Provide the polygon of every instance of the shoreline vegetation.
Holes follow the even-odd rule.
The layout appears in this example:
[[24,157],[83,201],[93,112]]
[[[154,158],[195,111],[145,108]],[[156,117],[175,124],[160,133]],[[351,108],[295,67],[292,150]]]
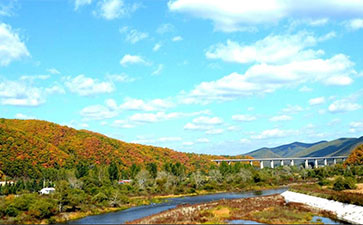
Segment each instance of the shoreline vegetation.
[[337,220],[334,214],[327,211],[316,209],[300,203],[286,203],[283,197],[277,193],[273,195],[263,196],[249,198],[228,200],[221,200],[205,203],[189,205],[181,205],[173,209],[172,209],[133,221],[130,221],[126,224],[189,224],[212,223],[222,224],[232,220],[248,220],[262,223],[279,224],[289,224],[293,223],[302,224],[311,223],[313,216],[319,216],[328,217]]

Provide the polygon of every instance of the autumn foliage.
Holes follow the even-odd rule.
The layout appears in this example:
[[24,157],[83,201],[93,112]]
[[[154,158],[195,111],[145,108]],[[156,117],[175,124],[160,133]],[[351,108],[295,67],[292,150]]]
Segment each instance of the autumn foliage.
[[121,169],[129,167],[134,163],[140,165],[145,165],[152,162],[157,164],[159,168],[166,162],[179,162],[186,166],[187,169],[208,168],[211,162],[212,156],[178,152],[171,149],[137,144],[128,143],[118,140],[93,132],[85,130],[78,130],[46,121],[34,120],[0,119],[0,170],[8,176],[27,176],[34,173],[42,167],[53,167],[57,168],[62,167],[73,168],[80,162],[84,162],[88,164],[109,164],[113,162],[117,163]]
[[349,156],[345,162],[345,165],[363,165],[363,144],[359,145],[351,152]]

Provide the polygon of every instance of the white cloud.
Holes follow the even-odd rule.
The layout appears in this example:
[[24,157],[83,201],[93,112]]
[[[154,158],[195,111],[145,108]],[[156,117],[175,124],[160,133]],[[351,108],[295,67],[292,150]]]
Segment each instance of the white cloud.
[[113,74],[105,76],[110,80],[114,82],[118,82],[122,83],[131,82],[135,81],[135,78],[130,77],[126,74]]
[[27,80],[31,81],[38,80],[45,80],[51,77],[48,75],[25,75],[23,76],[22,76],[18,79],[23,80]]
[[326,40],[326,37],[315,37],[312,33],[304,32],[300,32],[293,35],[285,34],[287,35],[270,35],[261,40],[259,40],[250,45],[243,45],[233,41],[227,40],[226,44],[219,43],[210,47],[206,53],[206,57],[210,59],[220,59],[227,62],[246,63],[251,63],[255,62],[264,63],[273,63],[290,62],[300,60],[315,58],[323,53],[321,50],[310,50],[312,49],[304,50],[308,47],[311,47],[315,45],[320,41]]
[[304,86],[300,88],[299,91],[302,92],[311,92],[312,90],[313,89],[306,86]]
[[3,23],[0,23],[0,66],[6,66],[12,62],[13,61],[21,59],[30,56],[30,54],[25,44],[20,38],[18,34],[13,30],[12,30],[11,26]]
[[175,42],[181,41],[184,39],[180,36],[176,36],[172,38],[172,41]]
[[319,105],[324,103],[325,101],[325,97],[319,97],[315,98],[309,100],[309,105]]
[[202,117],[198,117],[194,119],[193,118],[193,123],[197,124],[208,125],[217,125],[222,123],[224,121],[218,117],[214,117],[200,116]]
[[60,73],[57,69],[53,68],[51,68],[47,70],[49,73],[57,75],[57,74],[61,74]]
[[145,123],[153,123],[167,120],[174,119],[180,117],[180,113],[174,112],[172,113],[159,112],[155,113],[139,113],[135,114],[130,117],[130,120],[134,122]]
[[129,129],[127,128],[132,128],[135,126],[131,124],[127,121],[123,120],[115,120],[112,125],[112,126],[117,127]]
[[345,99],[337,100],[330,104],[328,108],[329,112],[335,113],[339,113],[353,111],[360,109],[361,109],[361,105],[354,102],[348,98]]
[[141,99],[127,98],[125,98],[123,104],[120,105],[120,109],[125,110],[131,110],[150,111],[158,111],[173,107],[174,105],[173,103],[167,100],[159,99],[154,99],[149,101],[145,101]]
[[251,115],[236,114],[238,115],[233,115],[232,118],[234,120],[244,122],[248,122],[253,121],[257,119],[255,116]]
[[14,14],[14,12],[13,12],[17,2],[15,1],[9,0],[11,1],[6,1],[0,2],[0,16],[13,16]]
[[91,4],[92,2],[92,0],[75,0],[74,3],[75,10],[78,10],[80,7]]
[[0,100],[1,104],[5,105],[24,106],[37,106],[43,104],[45,101],[45,94],[42,88],[35,87],[25,81],[13,81],[5,80],[0,82]]
[[21,113],[17,113],[15,116],[15,118],[20,119],[35,119],[35,117],[26,115]]
[[198,138],[197,141],[199,143],[209,143],[210,142],[208,138]]
[[223,1],[217,0],[173,0],[168,3],[169,10],[173,12],[185,13],[192,16],[213,21],[215,30],[227,32],[242,31],[248,29],[252,26],[263,24],[276,24],[280,21],[287,18],[302,19],[308,18],[316,20],[334,18],[338,19],[347,18],[352,18],[363,15],[363,2],[359,1],[335,1],[319,0],[315,1],[303,0],[298,2],[291,0],[277,0],[273,1],[265,0],[243,1],[227,0]]
[[80,115],[86,120],[100,120],[105,119],[112,118],[118,115],[118,111],[106,106],[100,105],[93,105],[84,108],[81,110]]
[[289,130],[281,130],[277,128],[273,129],[271,129],[262,131],[259,135],[255,135],[250,138],[257,139],[265,139],[276,138],[280,138],[288,136],[294,133],[295,133],[295,131]]
[[93,13],[96,15],[98,15],[102,17],[107,20],[111,20],[122,17],[128,14],[128,12],[122,0],[103,0],[98,2],[98,10]]
[[285,87],[295,87],[297,85],[309,82],[319,82],[326,85],[348,85],[353,81],[349,76],[356,73],[352,68],[354,64],[350,61],[348,57],[342,54],[338,54],[328,59],[312,59],[299,61],[295,61],[280,65],[271,65],[263,63],[254,65],[248,68],[244,74],[232,73],[215,81],[203,82],[198,85],[186,96],[184,96],[184,103],[199,103],[203,102],[207,103],[211,101],[225,101],[252,95],[259,95],[273,92],[277,89]]
[[172,119],[186,117],[199,116],[197,115],[209,114],[209,111],[205,110],[203,111],[193,112],[189,113],[179,112],[174,112],[168,113],[164,112],[150,113],[137,113],[133,115],[129,118],[130,120],[131,121],[141,123],[152,123],[159,122]]
[[126,41],[131,43],[134,44],[144,39],[148,38],[149,34],[145,32],[141,32],[136,30],[137,29],[133,29],[128,32],[123,29],[119,31],[122,32],[120,33],[127,32],[125,39]]
[[115,88],[114,87],[113,83],[109,81],[100,81],[97,79],[90,78],[85,76],[86,75],[81,74],[73,78],[71,77],[66,77],[65,85],[71,92],[76,93],[82,96],[89,96],[98,94],[109,93],[113,92]]
[[300,112],[304,110],[301,106],[297,105],[286,105],[288,106],[284,108],[283,107],[282,112],[289,113],[295,113]]
[[157,28],[156,32],[160,34],[169,33],[167,32],[172,32],[176,29],[175,28],[172,24],[166,23],[168,24],[162,24]]
[[351,122],[350,125],[350,130],[348,130],[352,133],[359,133],[357,134],[361,135],[363,131],[363,120],[362,122],[360,121],[354,121],[356,122]]
[[48,94],[65,94],[65,91],[63,87],[58,84],[56,84],[52,86],[45,89],[45,92]]
[[287,115],[278,115],[280,116],[275,116],[270,118],[270,121],[274,122],[283,121],[287,121],[292,119],[292,117]]
[[126,54],[126,56],[125,54],[121,60],[120,59],[120,63],[122,66],[126,66],[130,64],[141,64],[148,65],[150,64],[141,57],[142,56],[134,55]]
[[162,71],[164,67],[164,65],[163,64],[159,64],[156,70],[152,72],[152,75],[159,75]]
[[240,142],[244,144],[250,143],[251,141],[249,139],[243,138],[239,140],[241,141]]
[[191,146],[195,144],[192,142],[183,142],[182,145],[185,146]]
[[358,30],[363,28],[363,19],[357,18],[358,19],[353,19],[345,23],[345,25],[348,29],[353,30]]
[[156,52],[157,51],[161,48],[162,44],[161,46],[161,43],[156,43],[153,48],[152,50]]

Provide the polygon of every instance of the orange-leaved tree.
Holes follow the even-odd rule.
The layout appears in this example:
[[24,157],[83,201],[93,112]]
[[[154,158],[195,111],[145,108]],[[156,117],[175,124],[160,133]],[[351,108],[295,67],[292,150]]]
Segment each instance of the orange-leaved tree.
[[363,165],[363,144],[360,144],[351,152],[344,164],[347,165]]

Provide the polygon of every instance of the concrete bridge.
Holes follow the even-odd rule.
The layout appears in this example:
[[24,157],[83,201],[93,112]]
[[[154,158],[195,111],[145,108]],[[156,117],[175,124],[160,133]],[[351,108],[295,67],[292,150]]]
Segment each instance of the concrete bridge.
[[324,167],[328,165],[328,160],[334,161],[333,162],[333,164],[336,164],[338,159],[339,160],[343,161],[349,156],[333,156],[331,157],[303,157],[283,158],[265,158],[245,159],[221,159],[211,160],[218,164],[222,162],[228,162],[226,163],[230,164],[233,162],[249,162],[252,166],[254,161],[258,161],[260,164],[260,169],[264,168],[264,163],[262,162],[266,161],[270,162],[270,167],[274,169],[275,162],[280,162],[280,165],[283,166],[285,162],[289,162],[290,166],[294,166],[295,165],[295,161],[305,161],[305,168],[309,168],[309,161],[313,161],[314,163],[314,167],[318,169],[318,162],[319,160],[323,160]]

